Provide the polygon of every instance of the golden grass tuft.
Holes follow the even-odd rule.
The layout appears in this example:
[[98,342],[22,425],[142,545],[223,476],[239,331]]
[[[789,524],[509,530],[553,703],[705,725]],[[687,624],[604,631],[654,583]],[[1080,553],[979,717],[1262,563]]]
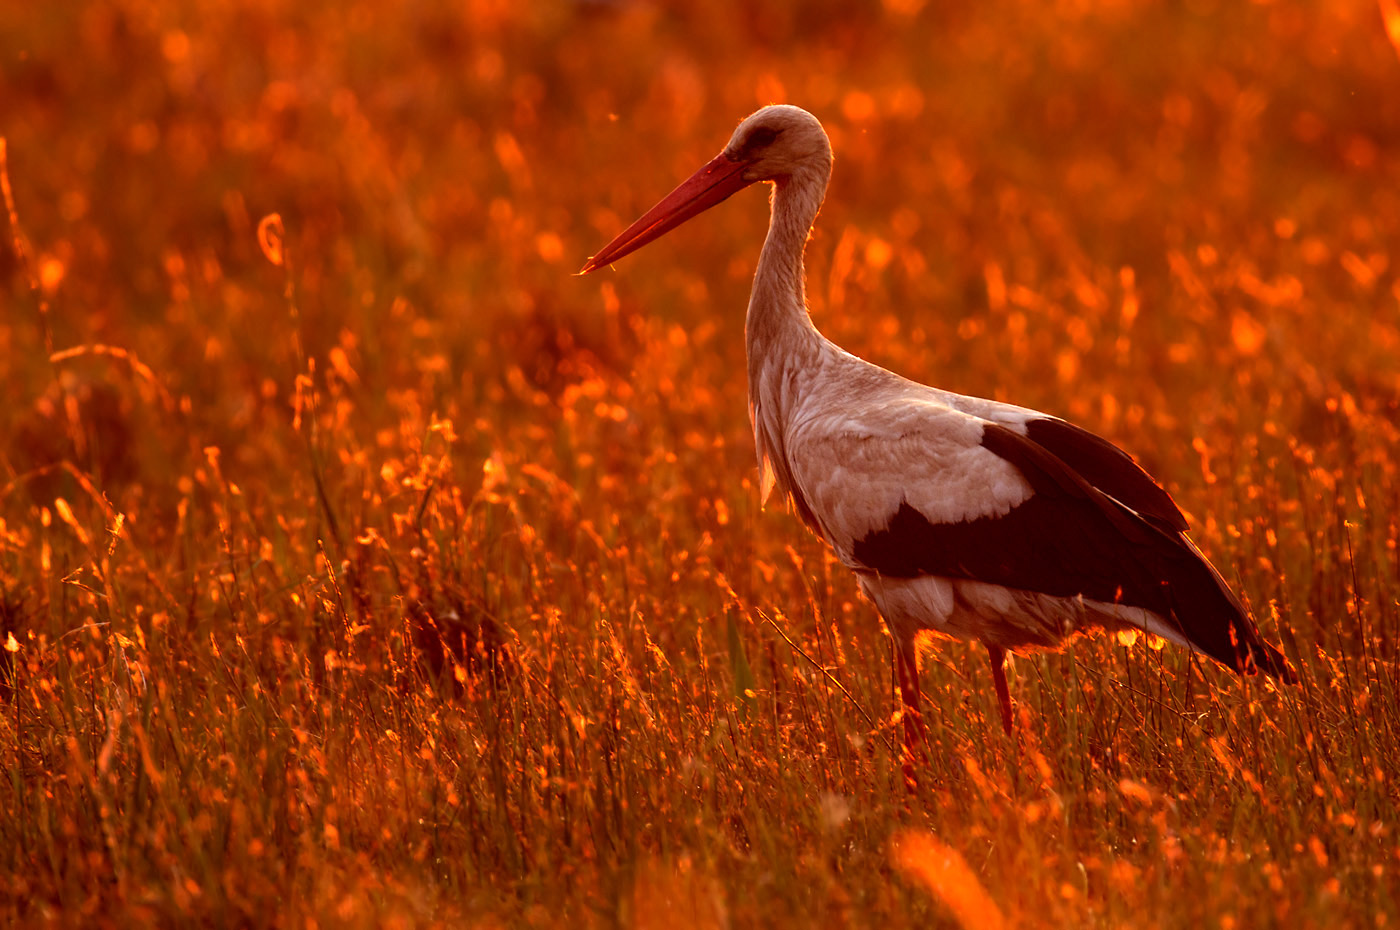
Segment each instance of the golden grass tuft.
[[892,859],[896,867],[912,880],[917,882],[951,911],[960,926],[968,930],[1001,930],[1006,924],[1004,917],[991,896],[981,884],[976,874],[957,851],[930,834],[915,830],[904,830],[892,839]]

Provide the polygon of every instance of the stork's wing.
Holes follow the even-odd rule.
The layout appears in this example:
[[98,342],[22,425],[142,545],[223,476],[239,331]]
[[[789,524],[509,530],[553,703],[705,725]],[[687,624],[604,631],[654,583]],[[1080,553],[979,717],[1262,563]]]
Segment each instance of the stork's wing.
[[827,540],[850,567],[893,577],[938,576],[969,579],[1057,596],[1084,596],[1098,600],[1129,603],[1167,615],[1169,609],[1154,569],[1165,555],[1181,555],[1171,536],[1117,504],[1044,448],[1017,431],[942,406],[907,403],[868,415],[862,422],[810,421],[792,432],[789,449],[794,481]]
[[1167,521],[1160,508],[1148,519],[1106,494],[1042,444],[1016,430],[944,408],[931,416],[918,405],[902,405],[900,412],[881,415],[862,430],[833,421],[813,420],[794,429],[789,441],[794,480],[827,539],[851,568],[894,577],[929,575],[973,580],[1061,597],[1077,596],[1140,607],[1175,621],[1188,640],[1223,663],[1240,670],[1246,653],[1253,653],[1270,672],[1284,663],[1262,640],[1221,578],[1181,534],[1161,524]]

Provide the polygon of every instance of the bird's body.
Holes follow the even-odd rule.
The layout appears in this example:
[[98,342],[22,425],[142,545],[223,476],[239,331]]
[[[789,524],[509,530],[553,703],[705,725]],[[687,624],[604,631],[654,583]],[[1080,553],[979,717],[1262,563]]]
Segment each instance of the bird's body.
[[[1074,428],[1028,409],[943,392],[899,378],[839,350],[792,379],[793,407],[782,439],[772,443],[759,429],[760,456],[805,522],[831,546],[902,640],[924,629],[1005,648],[1052,647],[1085,626],[1136,627],[1190,646],[1176,629],[1133,600],[1151,601],[1154,590],[1132,598],[1131,569],[1114,565],[1114,551],[1086,551],[1086,540],[1060,521],[1064,494],[1052,484],[1038,496],[1030,478],[1055,480],[1037,460],[1028,432],[1045,424],[1071,432]],[[1128,542],[1111,517],[1117,511],[1110,499],[1070,483],[1081,518],[1119,545]],[[1163,534],[1144,528],[1141,534],[1156,542]],[[849,384],[852,395],[833,386]],[[1137,468],[1125,459],[1113,464]],[[1135,523],[1124,513],[1119,523]],[[760,405],[754,419],[766,416]]]
[[765,498],[774,486],[789,498],[799,517],[832,548],[882,614],[896,642],[909,738],[919,735],[915,639],[921,629],[985,643],[991,655],[1004,722],[1009,730],[1012,718],[1001,664],[1005,650],[1058,646],[1078,631],[1139,629],[1211,656],[1241,673],[1255,664],[1277,678],[1291,675],[1280,653],[1266,644],[1227,585],[1186,536],[1187,523],[1167,493],[1116,446],[1063,420],[1013,405],[950,393],[908,380],[846,352],[818,333],[805,308],[802,253],[825,192],[831,164],[829,141],[816,118],[793,106],[761,109],[739,125],[726,150],[588,261],[584,272],[606,265],[757,180],[774,182],[770,229],[759,260],[746,322],[750,409]]

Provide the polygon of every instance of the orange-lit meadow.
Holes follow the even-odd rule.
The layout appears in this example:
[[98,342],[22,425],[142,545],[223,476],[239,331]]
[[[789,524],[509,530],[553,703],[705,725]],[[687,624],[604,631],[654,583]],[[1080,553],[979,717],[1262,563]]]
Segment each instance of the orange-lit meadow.
[[[95,0],[0,6],[0,123],[9,169],[0,263],[0,465],[0,919],[7,923],[630,927],[823,926],[1380,927],[1400,922],[1400,517],[1400,62],[1373,0],[1151,3],[1146,0],[698,4],[691,10],[641,2]],[[1019,739],[1002,736],[982,650],[936,642],[924,660],[933,756],[914,795],[900,777],[888,639],[849,575],[779,506],[760,512],[743,377],[743,309],[767,211],[751,191],[602,274],[573,277],[584,258],[721,147],[739,117],[778,100],[805,105],[825,121],[838,154],[834,182],[809,254],[809,297],[818,326],[847,348],[912,377],[1065,415],[1127,447],[1175,494],[1207,551],[1302,674],[1283,692],[1169,651],[1098,638],[1014,663]]]

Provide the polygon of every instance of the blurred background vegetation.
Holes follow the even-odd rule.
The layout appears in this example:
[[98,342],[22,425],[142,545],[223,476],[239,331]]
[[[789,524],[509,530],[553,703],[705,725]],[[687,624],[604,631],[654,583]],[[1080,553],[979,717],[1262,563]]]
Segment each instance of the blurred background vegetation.
[[[0,253],[0,618],[6,919],[327,924],[872,925],[1034,923],[1117,926],[1379,926],[1398,919],[1396,841],[1400,317],[1394,251],[1400,220],[1400,62],[1374,1],[1116,0],[743,4],[97,0],[0,6],[0,134],[6,141],[9,213]],[[922,794],[906,798],[891,748],[888,646],[853,583],[781,508],[759,514],[742,376],[742,310],[767,215],[757,194],[739,198],[616,268],[576,279],[582,260],[722,146],[739,118],[772,101],[803,105],[824,120],[837,154],[835,178],[809,254],[809,300],[820,328],[847,348],[910,377],[1071,417],[1129,449],[1178,497],[1204,547],[1305,674],[1289,694],[1103,640],[1019,662],[1012,690],[1026,711],[1020,744],[1000,739],[977,651],[943,643],[929,656],[930,698],[946,717]]]

